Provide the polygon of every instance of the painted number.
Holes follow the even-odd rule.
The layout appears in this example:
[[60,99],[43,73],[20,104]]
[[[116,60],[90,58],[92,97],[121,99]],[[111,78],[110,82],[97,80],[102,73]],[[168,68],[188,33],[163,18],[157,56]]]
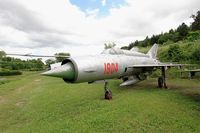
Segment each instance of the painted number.
[[118,73],[118,63],[104,63],[104,74],[109,74]]

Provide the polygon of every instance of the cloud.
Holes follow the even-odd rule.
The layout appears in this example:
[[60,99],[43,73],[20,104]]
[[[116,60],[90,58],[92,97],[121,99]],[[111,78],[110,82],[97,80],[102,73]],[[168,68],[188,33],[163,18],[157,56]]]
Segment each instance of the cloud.
[[43,16],[38,12],[32,11],[29,9],[25,8],[25,5],[23,5],[11,0],[7,0],[9,1],[0,1],[0,22],[2,29],[0,33],[1,40],[1,46],[10,45],[8,46],[15,47],[37,48],[42,47],[50,47],[59,48],[66,44],[75,44],[75,43],[72,39],[72,41],[67,38],[74,35],[78,35],[78,33],[74,33],[73,31],[69,31],[62,27],[60,27],[55,24],[54,26],[50,24],[49,24],[48,20],[44,19],[42,19]]
[[105,6],[106,4],[106,0],[102,0],[102,6]]
[[91,17],[91,16],[96,17],[98,15],[99,11],[99,9],[94,9],[90,10],[92,9],[87,9],[86,12],[87,15]]
[[21,31],[30,32],[36,32],[47,31],[49,30],[42,22],[38,20],[34,14],[34,13],[27,9],[23,6],[15,2],[15,1],[8,0],[6,1],[0,1],[0,22],[5,25],[9,26]]
[[[103,17],[98,17],[97,15],[100,9],[88,9],[86,14],[80,8],[71,4],[69,0],[25,0],[8,0],[4,1],[0,1],[0,48],[12,53],[11,48],[24,52],[28,52],[34,51],[35,53],[39,53],[40,49],[45,54],[66,50],[74,55],[84,55],[90,53],[100,53],[103,48],[103,44],[107,42],[114,42],[118,44],[118,46],[128,45],[128,43],[145,38],[147,36],[167,31],[172,28],[175,28],[183,22],[190,23],[191,21],[190,15],[196,13],[196,11],[200,9],[199,0],[185,0],[183,3],[182,0],[167,0],[169,1],[152,0],[148,1],[144,0],[126,0],[126,4],[118,8],[114,7],[110,8],[110,15]],[[106,4],[106,1],[102,0],[102,4]]]

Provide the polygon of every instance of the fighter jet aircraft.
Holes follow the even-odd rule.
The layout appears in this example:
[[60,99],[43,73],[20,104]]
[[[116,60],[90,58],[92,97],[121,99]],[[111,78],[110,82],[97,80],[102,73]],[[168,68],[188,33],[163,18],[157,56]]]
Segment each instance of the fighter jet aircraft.
[[157,53],[158,45],[154,44],[147,54],[142,53],[132,50],[124,50],[117,48],[112,48],[104,50],[100,55],[92,56],[85,56],[65,59],[61,64],[61,66],[43,73],[42,75],[55,77],[62,78],[65,82],[70,83],[77,83],[86,82],[90,83],[101,80],[105,80],[105,87],[104,85],[105,93],[105,99],[112,99],[112,92],[108,89],[107,84],[107,79],[121,79],[124,81],[119,85],[122,86],[131,85],[143,80],[145,80],[147,76],[157,69],[161,69],[162,73],[162,77],[158,81],[160,87],[166,87],[165,72],[166,67],[178,66],[182,66],[182,64],[161,63],[156,57]]

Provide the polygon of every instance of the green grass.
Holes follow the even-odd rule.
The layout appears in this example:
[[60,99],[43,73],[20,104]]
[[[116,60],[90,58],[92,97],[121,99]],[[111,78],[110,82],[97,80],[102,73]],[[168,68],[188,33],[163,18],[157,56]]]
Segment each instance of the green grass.
[[200,133],[200,85],[199,80],[176,79],[168,80],[169,90],[155,88],[156,79],[149,79],[134,86],[119,88],[120,80],[111,80],[109,86],[113,93],[113,100],[109,101],[103,99],[103,84],[89,84],[85,83],[77,84],[66,84],[60,79],[48,77],[44,77],[35,72],[31,72],[18,76],[14,76],[6,77],[7,83],[0,85],[0,132],[13,133],[42,132],[40,133],[51,132],[59,133],[57,132],[79,132],[83,133],[94,132],[171,132],[193,132]]

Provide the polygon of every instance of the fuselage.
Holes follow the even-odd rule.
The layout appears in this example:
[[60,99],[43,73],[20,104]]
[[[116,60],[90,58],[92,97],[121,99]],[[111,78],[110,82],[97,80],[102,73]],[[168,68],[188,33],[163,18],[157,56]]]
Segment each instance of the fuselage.
[[128,67],[132,65],[147,64],[154,64],[155,62],[154,60],[148,57],[134,56],[120,55],[100,54],[102,55],[91,56],[87,56],[79,57],[71,59],[67,59],[74,65],[75,73],[75,77],[73,81],[71,82],[90,82],[98,80],[108,79],[117,78],[122,78],[126,76],[137,75],[144,72],[141,68],[130,68]]
[[134,68],[129,66],[138,65],[147,65],[152,64],[152,65],[157,63],[157,60],[150,57],[149,55],[133,51],[124,50],[118,49],[108,49],[103,52],[99,55],[91,56],[85,56],[70,58],[65,59],[62,63],[62,66],[44,73],[44,75],[58,77],[62,78],[67,82],[75,83],[86,82],[91,82],[99,80],[111,79],[116,78],[127,78],[133,76],[134,76],[135,79],[140,80],[139,75],[143,74],[143,73],[152,71],[154,69],[152,68],[147,68],[149,69],[141,68]]

